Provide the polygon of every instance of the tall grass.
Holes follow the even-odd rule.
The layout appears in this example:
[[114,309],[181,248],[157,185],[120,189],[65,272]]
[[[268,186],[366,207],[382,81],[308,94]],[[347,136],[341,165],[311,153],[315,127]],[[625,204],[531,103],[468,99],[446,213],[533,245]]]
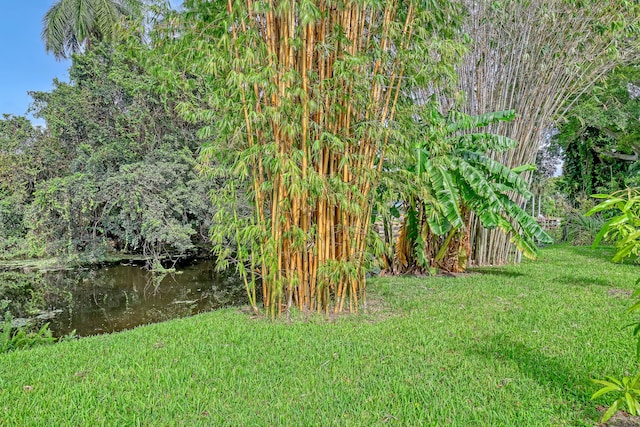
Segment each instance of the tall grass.
[[574,245],[591,245],[595,239],[605,222],[600,215],[590,216],[586,216],[579,212],[572,212],[567,218],[564,227],[564,232],[565,236],[564,240]]

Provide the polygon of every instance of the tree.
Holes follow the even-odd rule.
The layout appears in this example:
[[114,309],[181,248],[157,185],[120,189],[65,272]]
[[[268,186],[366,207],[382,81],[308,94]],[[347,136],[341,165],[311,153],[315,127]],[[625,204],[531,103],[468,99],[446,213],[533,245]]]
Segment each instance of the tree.
[[594,192],[603,193],[611,193],[627,186],[638,186],[638,156],[640,152],[640,77],[640,63],[622,67],[609,74],[607,78],[575,101],[574,106],[567,113],[565,122],[560,125],[560,132],[555,139],[555,144],[562,148],[564,161],[563,174],[565,178],[564,188],[573,201],[585,198]]
[[69,58],[71,54],[90,48],[95,42],[113,40],[116,33],[116,28],[124,19],[139,16],[143,4],[141,0],[59,0],[46,12],[43,22],[42,38],[45,43],[45,47],[48,52],[52,52],[57,59]]
[[4,114],[0,120],[0,193],[6,194],[10,192],[26,193],[33,188],[35,177],[33,159],[30,155],[30,149],[34,144],[40,133],[31,123],[26,117],[19,116],[15,116]]
[[76,257],[81,251],[86,258],[103,255],[104,250],[120,249],[157,259],[161,256],[194,253],[199,246],[208,242],[207,230],[213,211],[207,194],[215,188],[215,183],[201,178],[196,171],[197,127],[185,122],[171,111],[172,101],[164,99],[155,91],[156,85],[144,66],[128,55],[128,48],[147,49],[139,40],[131,39],[125,44],[103,42],[95,44],[90,51],[74,55],[69,73],[70,82],[56,82],[52,92],[32,92],[34,116],[45,119],[47,139],[33,145],[53,148],[54,154],[49,156],[61,162],[55,176],[43,176],[31,190],[29,206],[26,210],[29,242],[33,253]]
[[533,195],[531,199],[525,201],[524,207],[534,217],[544,216],[550,213],[543,208],[550,202],[549,197],[555,191],[548,191],[555,187],[550,181],[557,173],[558,168],[562,163],[562,156],[558,145],[552,142],[553,138],[558,132],[556,126],[551,126],[541,135],[542,139],[536,157],[535,169],[532,173],[530,179],[530,189]]
[[[514,109],[519,116],[514,122],[495,124],[489,132],[505,135],[520,142],[514,150],[494,154],[494,158],[510,168],[534,162],[544,130],[568,109],[576,95],[585,91],[617,65],[631,61],[639,55],[638,20],[640,5],[637,1],[614,0],[567,1],[563,0],[539,1],[516,0],[499,2],[486,0],[478,1],[465,0],[471,16],[465,22],[464,30],[474,39],[474,47],[459,69],[460,80],[459,87],[467,96],[463,111],[473,115],[499,110]],[[478,264],[498,264],[506,262],[513,251],[505,236],[496,232],[484,233],[480,220],[475,218],[471,227],[476,230],[472,246],[471,262]]]
[[33,155],[32,148],[41,134],[26,117],[4,115],[0,120],[0,257],[7,257],[19,250],[21,240],[26,232],[23,222],[24,210],[36,180],[38,172],[37,157]]
[[[205,140],[200,156],[206,173],[225,182],[229,199],[236,200],[238,184],[245,184],[254,208],[252,217],[240,221],[234,210],[217,212],[211,235],[221,260],[233,257],[241,276],[245,279],[250,302],[257,312],[256,283],[261,280],[264,306],[270,315],[276,316],[294,305],[301,309],[323,312],[357,311],[365,293],[365,271],[369,259],[367,240],[374,195],[383,162],[403,144],[417,107],[411,96],[413,88],[424,87],[452,77],[452,65],[463,49],[449,38],[460,11],[449,1],[400,1],[372,2],[321,0],[231,1],[223,2],[188,1],[182,18],[169,19],[180,26],[166,26],[165,36],[158,40],[157,51],[162,56],[153,58],[165,87],[191,84],[190,76],[205,76],[207,91],[182,104],[179,110],[186,117],[206,123],[200,133]],[[214,203],[229,204],[222,191],[214,195]],[[225,244],[231,236],[238,244],[234,249]]]

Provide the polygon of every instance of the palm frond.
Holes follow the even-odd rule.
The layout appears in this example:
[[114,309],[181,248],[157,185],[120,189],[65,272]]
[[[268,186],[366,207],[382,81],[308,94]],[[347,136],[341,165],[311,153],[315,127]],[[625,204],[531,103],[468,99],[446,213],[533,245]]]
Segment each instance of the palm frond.
[[94,4],[93,17],[95,25],[95,33],[105,40],[110,40],[113,38],[115,31],[115,25],[117,25],[122,16],[117,4],[109,0],[96,0]]
[[65,48],[68,43],[68,29],[71,18],[71,12],[65,0],[61,0],[55,4],[48,10],[43,19],[43,28],[41,34],[42,39],[45,43],[45,48],[47,52],[52,52],[58,60],[66,56]]
[[47,51],[53,53],[56,59],[68,58],[71,54],[81,51],[93,37],[96,41],[113,39],[116,32],[116,27],[124,17],[138,16],[142,14],[143,8],[143,2],[139,0],[60,0],[48,10],[43,19],[43,28],[41,35]]

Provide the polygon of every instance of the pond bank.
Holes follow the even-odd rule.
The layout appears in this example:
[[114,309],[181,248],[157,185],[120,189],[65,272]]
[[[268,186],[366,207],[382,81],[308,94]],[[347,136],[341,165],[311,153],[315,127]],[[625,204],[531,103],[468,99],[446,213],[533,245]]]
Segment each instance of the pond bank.
[[202,260],[164,272],[152,272],[142,268],[140,259],[130,257],[118,262],[71,269],[49,269],[31,270],[26,267],[0,272],[0,311],[9,310],[14,317],[13,326],[27,326],[38,328],[48,321],[55,336],[62,337],[74,331],[81,336],[114,332],[138,326],[191,315],[231,305],[243,304],[247,301],[244,287],[234,274],[216,272],[213,260]]
[[[152,264],[153,259],[142,255],[121,253],[111,253],[103,257],[97,258],[87,258],[79,257],[71,259],[53,257],[45,258],[16,259],[0,260],[0,271],[8,271],[43,272],[71,270],[82,267],[89,267],[100,266],[123,263],[132,263],[138,265]],[[207,257],[199,257],[195,255],[190,255],[186,256],[177,256],[172,258],[183,264],[187,261],[192,260],[207,259]],[[161,257],[160,261],[168,260],[168,257]]]

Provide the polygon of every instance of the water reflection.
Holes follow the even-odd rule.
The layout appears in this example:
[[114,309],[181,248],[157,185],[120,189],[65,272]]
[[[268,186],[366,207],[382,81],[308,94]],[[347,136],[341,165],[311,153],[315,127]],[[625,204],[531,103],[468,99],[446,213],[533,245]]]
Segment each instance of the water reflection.
[[191,315],[230,305],[244,304],[247,300],[244,288],[236,276],[215,272],[213,262],[200,262],[175,273],[158,276],[136,266],[128,265],[120,265],[101,268],[48,273],[44,275],[48,290],[43,296],[47,310],[60,309],[64,310],[51,321],[51,329],[55,336],[63,336],[74,330],[80,336],[108,333],[132,328],[139,325],[158,322]]

